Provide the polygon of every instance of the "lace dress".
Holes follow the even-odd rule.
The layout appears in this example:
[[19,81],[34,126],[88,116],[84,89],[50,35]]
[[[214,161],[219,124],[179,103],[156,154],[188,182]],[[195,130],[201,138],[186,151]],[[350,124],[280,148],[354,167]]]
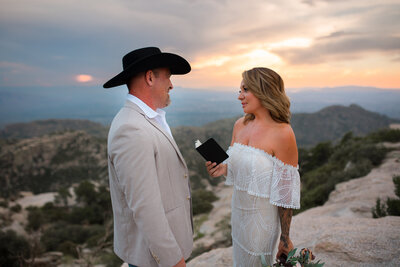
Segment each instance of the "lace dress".
[[280,235],[280,223],[277,206],[296,209],[300,208],[300,180],[298,169],[290,165],[285,164],[277,158],[260,149],[238,143],[234,143],[227,151],[229,158],[225,161],[228,165],[228,170],[226,184],[234,186],[232,201],[232,212],[231,217],[233,248],[233,258],[234,266],[261,266],[260,255],[265,255],[268,264],[272,265],[274,261],[277,250],[278,243],[277,242]]

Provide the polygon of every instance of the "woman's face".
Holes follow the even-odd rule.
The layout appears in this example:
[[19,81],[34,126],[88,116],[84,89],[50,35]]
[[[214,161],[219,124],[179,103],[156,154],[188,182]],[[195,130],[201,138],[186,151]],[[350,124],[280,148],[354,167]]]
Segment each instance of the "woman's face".
[[259,99],[256,97],[254,95],[250,90],[248,90],[242,79],[239,93],[238,100],[241,101],[242,107],[244,112],[250,114],[254,114],[255,111],[263,107]]

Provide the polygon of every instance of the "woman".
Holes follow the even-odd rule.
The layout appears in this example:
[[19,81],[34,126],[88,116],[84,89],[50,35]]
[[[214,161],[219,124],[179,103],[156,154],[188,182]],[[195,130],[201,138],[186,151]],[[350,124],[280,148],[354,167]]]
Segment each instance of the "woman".
[[[277,258],[293,249],[293,245],[289,237],[292,209],[300,209],[300,179],[298,171],[298,152],[294,133],[289,123],[290,117],[290,102],[285,93],[283,81],[277,73],[267,68],[254,68],[244,72],[240,88],[239,96],[245,116],[237,120],[234,126],[231,144],[227,152],[230,156],[224,163],[217,165],[211,162],[206,162],[207,170],[212,177],[227,176],[226,184],[235,186],[232,198],[232,213],[231,217],[234,266],[261,266],[260,256],[264,255],[268,263],[272,266],[274,253]],[[278,236],[280,240],[277,248]]]

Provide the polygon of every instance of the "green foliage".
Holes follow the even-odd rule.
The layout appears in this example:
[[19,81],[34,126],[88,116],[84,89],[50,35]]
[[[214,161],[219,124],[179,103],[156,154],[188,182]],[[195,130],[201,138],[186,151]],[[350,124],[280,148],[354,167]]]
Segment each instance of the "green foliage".
[[217,229],[216,231],[222,232],[222,234],[224,238],[223,240],[219,241],[219,244],[223,245],[224,247],[228,247],[232,245],[231,225],[231,215],[229,214],[225,216],[223,216],[225,217],[214,225],[218,228]]
[[295,211],[296,214],[302,211],[318,205],[323,205],[329,196],[330,192],[334,190],[336,184],[351,179],[364,176],[370,172],[372,168],[381,164],[388,150],[374,141],[377,139],[372,139],[368,137],[355,137],[351,132],[344,135],[340,142],[336,146],[329,143],[321,143],[308,150],[301,149],[299,155],[300,169],[302,186],[301,193],[301,211]]
[[399,199],[400,197],[400,174],[399,176],[395,176],[394,175],[393,180],[395,187],[395,194]]
[[9,204],[7,200],[4,200],[0,201],[0,207],[7,208]]
[[45,222],[45,218],[43,213],[41,210],[41,209],[34,207],[36,208],[29,208],[28,211],[28,223],[26,227],[28,231],[35,231],[39,230],[44,223]]
[[385,129],[375,132],[372,133],[367,136],[371,141],[376,143],[381,142],[390,142],[394,143],[396,142],[400,142],[400,130],[396,129]]
[[388,198],[387,197],[386,202],[382,203],[380,198],[376,199],[376,204],[374,208],[372,208],[372,212],[373,218],[378,218],[388,216],[400,216],[400,176],[395,176],[394,175],[393,180],[395,187],[395,193],[397,197],[397,199],[392,198]]
[[28,259],[30,256],[30,246],[28,242],[24,237],[17,235],[15,231],[11,230],[4,232],[0,230],[0,266],[14,267],[25,266],[26,264],[25,259]]
[[[320,263],[320,260],[316,261],[318,262],[313,262],[314,258],[315,258],[312,253],[309,249],[303,248],[300,252],[298,256],[295,256],[297,249],[298,248],[295,248],[288,253],[287,257],[281,257],[278,259],[276,261],[271,267],[287,266],[287,267],[300,265],[303,267],[320,267],[324,266],[325,263]],[[261,261],[262,267],[269,267],[266,262],[265,257],[264,255],[261,255]]]
[[[46,251],[59,251],[62,249],[70,249],[73,245],[78,244],[83,244],[91,237],[99,235],[104,233],[103,227],[96,225],[72,225],[62,222],[58,223],[55,223],[45,230],[41,238],[41,243],[43,244]],[[64,242],[68,242],[70,243],[63,244]]]
[[332,143],[328,142],[323,142],[325,143],[320,143],[308,151],[304,149],[301,150],[300,158],[301,160],[301,172],[307,172],[320,166],[327,162],[331,155],[333,151]]
[[31,140],[21,140],[15,144],[11,144],[2,149],[0,157],[0,195],[7,198],[17,196],[19,191],[31,191],[35,194],[46,192],[57,191],[63,188],[68,188],[74,183],[89,179],[98,181],[107,177],[106,150],[106,141],[89,135],[83,132],[70,132],[39,138],[35,141]]
[[386,203],[381,203],[381,199],[379,197],[376,201],[376,205],[372,210],[373,219],[374,218],[378,218],[387,216],[387,208],[385,204]]
[[86,180],[86,181],[81,182],[78,186],[74,188],[75,196],[76,194],[77,201],[82,203],[89,204],[94,203],[96,200],[97,192],[96,192],[94,184]]
[[56,196],[55,197],[55,203],[57,204],[61,203],[65,206],[69,205],[68,204],[68,198],[72,197],[72,196],[69,191],[68,187],[61,187],[58,191]]
[[13,206],[9,209],[13,212],[18,213],[22,210],[22,209],[21,205],[17,204]]
[[116,253],[110,252],[106,252],[104,253],[103,253],[100,259],[100,261],[107,267],[111,267],[120,266],[124,263],[123,262],[119,257],[114,254]]
[[388,198],[386,202],[387,208],[387,213],[392,216],[400,216],[400,199],[396,199]]
[[[112,213],[110,195],[108,188],[102,185],[97,187],[92,183],[88,181],[84,181],[77,185],[74,189],[78,201],[78,205],[70,206],[65,205],[66,199],[56,202],[48,202],[42,208],[34,207],[27,208],[28,212],[28,221],[27,230],[32,231],[42,230],[43,233],[40,239],[40,243],[45,251],[60,251],[67,255],[74,257],[78,257],[78,246],[95,247],[100,246],[102,251],[108,249],[111,243],[112,236],[106,228],[110,226],[110,222],[112,219]],[[59,190],[65,197],[69,196],[69,192],[64,190]],[[117,262],[112,260],[110,255],[110,262]]]
[[76,258],[78,257],[77,246],[77,244],[76,244],[71,241],[65,241],[59,245],[58,244],[58,248],[57,246],[58,251],[62,252],[66,255],[69,255]]
[[213,207],[212,202],[218,199],[218,198],[213,192],[202,189],[199,189],[192,192],[192,199],[193,215],[195,215],[203,213],[207,213],[212,210]]

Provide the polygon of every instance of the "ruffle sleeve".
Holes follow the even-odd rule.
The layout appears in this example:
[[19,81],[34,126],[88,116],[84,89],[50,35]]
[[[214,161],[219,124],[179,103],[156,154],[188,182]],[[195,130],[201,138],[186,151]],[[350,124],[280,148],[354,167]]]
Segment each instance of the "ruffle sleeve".
[[300,207],[300,176],[297,168],[291,165],[285,164],[279,160],[275,160],[272,176],[270,191],[270,203],[274,205],[286,208],[299,209]]

